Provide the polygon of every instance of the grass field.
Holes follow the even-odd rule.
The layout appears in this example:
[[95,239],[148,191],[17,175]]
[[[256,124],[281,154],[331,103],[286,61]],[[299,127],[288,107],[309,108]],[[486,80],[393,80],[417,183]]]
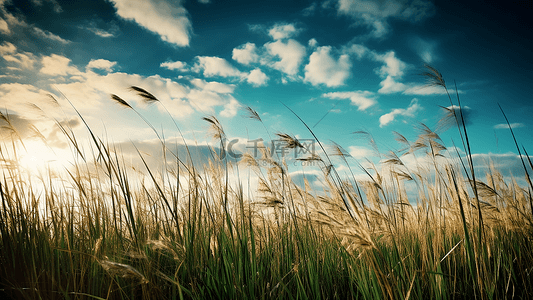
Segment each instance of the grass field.
[[[17,164],[17,153],[9,150],[20,142],[15,134],[0,146],[3,172],[0,182],[0,296],[4,299],[509,299],[533,299],[533,234],[532,187],[529,177],[531,162],[525,150],[519,148],[526,176],[517,184],[519,179],[505,178],[499,170],[489,164],[489,171],[481,177],[475,173],[467,132],[460,110],[449,110],[453,123],[467,155],[451,157],[442,154],[446,147],[435,132],[421,125],[417,141],[409,141],[399,133],[397,140],[406,146],[402,151],[385,154],[379,165],[358,165],[370,178],[364,181],[340,175],[331,160],[351,161],[340,145],[303,160],[315,162],[323,171],[324,190],[314,191],[309,184],[297,184],[291,177],[286,164],[265,151],[260,159],[245,153],[239,164],[245,164],[259,179],[252,198],[244,190],[242,184],[229,180],[238,163],[220,155],[220,148],[213,149],[211,160],[200,167],[182,154],[167,159],[174,162],[157,171],[147,167],[141,180],[133,178],[119,151],[86,128],[92,139],[92,149],[82,149],[68,125],[57,124],[70,141],[70,147],[79,157],[59,181],[53,169],[38,178],[30,177]],[[215,117],[204,117],[212,128],[214,139],[222,143],[225,137],[223,127]],[[431,84],[447,88],[439,72],[429,67],[426,74]],[[281,133],[274,136],[291,148],[304,147],[290,135]],[[147,102],[158,102],[149,92],[133,87]],[[261,117],[248,107],[245,112],[261,126]],[[128,109],[134,109],[117,95],[112,100]],[[9,130],[10,116],[3,113],[4,130]],[[451,104],[460,106],[458,95],[448,95]],[[407,157],[415,158],[415,164],[403,163]],[[163,138],[159,138],[164,153],[167,146]],[[324,145],[315,137],[319,147]]]

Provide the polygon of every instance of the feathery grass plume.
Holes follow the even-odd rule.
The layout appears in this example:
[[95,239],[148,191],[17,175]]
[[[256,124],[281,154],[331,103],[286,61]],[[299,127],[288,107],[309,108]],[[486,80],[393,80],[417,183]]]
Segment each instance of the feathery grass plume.
[[109,274],[119,276],[125,278],[136,279],[140,281],[138,282],[142,284],[146,284],[149,282],[138,270],[131,266],[126,264],[118,263],[107,260],[100,260],[99,263]]
[[111,99],[116,101],[118,104],[127,108],[133,109],[127,102],[117,95],[113,94],[111,94]]
[[373,137],[370,133],[366,131],[361,130],[359,131],[352,132],[356,137],[360,138],[365,139],[367,143],[371,145],[372,149],[374,150],[374,154],[378,157],[381,157],[381,154],[375,141]]
[[155,102],[159,102],[159,101],[154,95],[142,88],[136,86],[132,86],[131,85],[130,90],[137,92],[137,95],[141,97],[143,100],[149,104]]
[[61,106],[55,97],[51,94],[47,94],[48,97],[50,101],[53,105],[57,107],[61,107]]
[[276,133],[276,134],[284,144],[285,144],[286,148],[292,149],[297,148],[304,148],[304,147],[296,138],[284,133]]
[[262,120],[259,115],[254,109],[249,106],[245,106],[244,109],[246,113],[246,115],[244,117],[251,119],[257,120],[261,122],[262,122]]
[[440,86],[446,88],[446,85],[442,75],[437,69],[433,67],[428,64],[424,64],[426,71],[422,72],[420,76],[426,77],[427,81],[427,86]]
[[209,131],[211,132],[213,138],[216,139],[221,140],[221,141],[226,139],[226,136],[222,126],[219,121],[215,116],[208,116],[206,117],[202,117],[202,121],[203,120],[209,123],[210,125]]
[[397,149],[398,153],[402,153],[401,156],[408,154],[409,154],[409,150],[411,146],[411,145],[407,138],[401,134],[395,131],[392,131],[393,135],[395,136],[395,140],[401,144],[402,145],[405,147],[398,150]]

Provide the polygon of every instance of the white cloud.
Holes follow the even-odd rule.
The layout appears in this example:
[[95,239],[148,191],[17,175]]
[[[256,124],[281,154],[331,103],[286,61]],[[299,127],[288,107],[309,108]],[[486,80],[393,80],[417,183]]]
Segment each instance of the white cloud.
[[186,71],[188,70],[187,65],[185,62],[178,61],[172,62],[173,61],[168,61],[160,64],[160,67],[166,68],[170,70]]
[[162,0],[110,0],[114,5],[117,10],[118,15],[125,19],[134,21],[143,27],[161,36],[164,41],[180,46],[189,46],[189,36],[192,30],[192,26],[187,14],[186,10],[179,1],[177,5],[173,2]]
[[196,71],[203,71],[204,76],[209,77],[215,76],[228,77],[242,77],[243,73],[237,69],[224,59],[219,57],[197,56],[198,62],[195,66]]
[[311,53],[309,64],[305,66],[305,81],[309,82],[314,85],[324,84],[329,87],[335,87],[343,85],[346,79],[351,75],[350,71],[352,65],[347,54],[340,55],[337,61],[331,54],[331,47],[327,46],[323,46],[318,48],[312,55]]
[[39,116],[35,112],[29,109],[28,103],[39,103],[39,105],[44,107],[48,101],[42,101],[47,99],[47,92],[29,84],[11,83],[0,84],[0,97],[3,99],[2,104],[2,109],[7,109],[23,115],[27,118],[35,118]]
[[257,54],[256,45],[253,43],[247,43],[243,45],[242,45],[237,48],[234,48],[232,54],[232,59],[242,64],[246,65],[257,62],[259,59],[259,55]]
[[318,43],[319,42],[315,39],[313,38],[308,41],[308,45],[313,48],[316,47],[317,47]]
[[390,51],[384,54],[379,54],[371,51],[371,57],[376,61],[384,63],[380,68],[375,70],[376,74],[385,79],[380,83],[381,87],[379,93],[387,94],[405,91],[409,86],[405,84],[399,82],[396,80],[402,78],[405,70],[408,66],[406,63],[397,58],[394,51]]
[[227,84],[213,81],[209,82],[206,81],[201,79],[195,78],[190,81],[195,87],[201,90],[203,90],[213,92],[220,94],[229,94],[233,93],[235,89],[235,85],[231,84]]
[[95,59],[97,60],[92,59],[87,65],[86,67],[88,70],[91,69],[98,69],[105,70],[109,72],[111,72],[116,64],[116,62],[112,62],[104,59]]
[[48,31],[45,31],[39,28],[35,27],[33,29],[36,35],[37,35],[43,38],[49,39],[54,41],[59,42],[63,44],[67,44],[71,42],[69,41],[64,39],[59,36],[52,33]]
[[350,54],[355,54],[357,57],[357,59],[361,59],[362,57],[368,53],[372,53],[366,46],[359,44],[352,44],[348,47],[346,47],[343,49],[343,53]]
[[77,68],[70,65],[71,60],[63,56],[54,54],[42,57],[41,61],[42,65],[40,72],[44,74],[53,75],[63,75],[61,76],[70,75],[75,75],[80,73]]
[[359,111],[363,111],[377,103],[374,98],[374,93],[367,91],[353,91],[351,92],[332,92],[321,95],[326,98],[335,99],[345,99],[350,100],[352,105],[357,106]]
[[374,54],[374,59],[377,61],[383,62],[384,64],[377,72],[379,76],[385,77],[389,76],[396,77],[402,77],[407,66],[407,64],[397,58],[394,51],[390,51],[384,54]]
[[9,42],[5,42],[0,45],[0,55],[11,54],[16,52],[17,50],[16,46]]
[[430,16],[434,13],[434,6],[430,1],[422,0],[390,0],[386,1],[372,0],[338,0],[337,10],[339,14],[352,17],[356,22],[356,24],[365,25],[372,28],[371,36],[379,38],[387,34],[389,29],[387,20],[390,18],[396,18],[413,22],[419,21]]
[[268,33],[275,40],[285,39],[293,37],[300,31],[298,30],[297,30],[293,24],[277,24],[271,28]]
[[390,75],[388,75],[385,80],[381,81],[380,84],[381,88],[377,91],[383,94],[387,94],[405,91],[408,87],[404,84],[399,82],[396,82],[394,78]]
[[36,60],[35,56],[31,53],[27,52],[23,53],[17,53],[13,55],[4,55],[3,57],[6,61],[13,62],[19,65],[21,68],[26,69],[33,69],[34,63],[35,65]]
[[356,146],[349,146],[348,149],[349,154],[353,157],[357,159],[369,158],[375,156],[374,151],[370,149],[362,147]]
[[270,55],[274,57],[277,57],[281,60],[272,62],[271,61],[263,62],[273,68],[281,71],[289,75],[296,75],[303,60],[303,58],[306,53],[305,47],[295,40],[290,39],[285,42],[279,40],[274,42],[268,43],[264,45]]
[[422,109],[422,108],[418,103],[418,99],[414,98],[406,109],[394,109],[389,113],[383,115],[379,118],[380,126],[381,127],[383,127],[394,121],[397,116],[412,117],[414,117],[416,113]]
[[[439,86],[429,86],[425,84],[409,84],[403,93],[403,94],[410,95],[441,95],[446,94],[446,93],[445,89]],[[454,94],[454,90],[448,90],[452,93],[453,92]],[[463,92],[459,90],[459,94]]]
[[268,80],[268,76],[264,73],[258,68],[256,68],[250,72],[247,78],[247,82],[257,87],[260,86],[264,86]]
[[224,106],[224,110],[220,112],[220,115],[224,117],[230,118],[236,116],[241,105],[237,100],[232,97],[230,97],[230,102],[225,105]]
[[11,32],[9,28],[8,23],[2,18],[0,18],[0,32],[2,32],[4,34],[10,34]]
[[510,127],[509,124],[498,124],[493,127],[495,129],[507,129],[511,128],[511,129],[524,127],[526,126],[522,123],[510,123]]
[[116,33],[120,30],[116,24],[112,23],[109,30],[105,30],[97,27],[96,21],[91,21],[88,26],[80,26],[79,28],[87,30],[101,37],[106,38],[115,37]]
[[425,40],[419,37],[415,37],[417,38],[413,38],[410,44],[414,50],[425,63],[430,64],[436,59],[435,50],[437,48],[437,44],[438,43]]

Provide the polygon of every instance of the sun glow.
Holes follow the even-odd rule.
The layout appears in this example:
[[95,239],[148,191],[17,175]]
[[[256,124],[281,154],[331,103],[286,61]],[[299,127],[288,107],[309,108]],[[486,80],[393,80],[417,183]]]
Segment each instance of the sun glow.
[[65,168],[68,164],[70,155],[66,150],[51,148],[41,141],[35,140],[24,141],[24,147],[19,148],[19,156],[18,160],[19,166],[31,174],[38,175],[50,171],[58,171]]

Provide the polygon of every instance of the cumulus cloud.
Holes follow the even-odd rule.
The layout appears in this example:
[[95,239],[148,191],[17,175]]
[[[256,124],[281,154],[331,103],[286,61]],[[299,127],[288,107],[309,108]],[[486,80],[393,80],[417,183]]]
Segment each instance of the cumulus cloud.
[[512,123],[508,124],[500,124],[494,125],[493,129],[507,129],[512,128],[510,129],[525,127],[525,124],[521,123]]
[[185,62],[178,61],[172,62],[173,61],[168,61],[160,64],[160,68],[161,67],[171,70],[186,71],[188,70],[187,65]]
[[192,26],[187,14],[186,10],[181,4],[179,0],[178,3],[164,0],[109,0],[117,10],[116,14],[125,19],[134,21],[141,26],[161,36],[164,41],[180,46],[188,46]]
[[381,68],[377,70],[378,75],[384,77],[389,76],[396,77],[400,77],[404,75],[404,71],[407,66],[407,64],[397,58],[394,51],[390,51],[384,54],[374,54],[374,60],[385,63]]
[[5,42],[0,45],[0,55],[11,54],[16,52],[17,50],[16,46],[9,42]]
[[274,42],[268,43],[264,45],[269,55],[271,55],[273,59],[278,58],[280,59],[277,61],[270,61],[262,62],[265,64],[288,75],[296,75],[306,53],[306,48],[298,42],[294,40],[290,39],[285,42],[280,40]]
[[376,61],[383,63],[381,67],[375,70],[375,71],[380,77],[385,79],[380,83],[381,87],[379,93],[387,94],[405,91],[409,87],[404,84],[397,81],[397,80],[401,79],[404,74],[404,70],[406,69],[408,65],[396,57],[395,51],[390,51],[384,54],[372,52],[372,58]]
[[391,0],[387,1],[371,0],[337,0],[337,10],[339,14],[348,16],[354,19],[357,25],[364,25],[372,29],[371,36],[378,38],[386,35],[389,31],[388,19],[393,18],[417,22],[434,14],[435,10],[434,6],[430,1],[424,0]]
[[351,74],[350,70],[352,65],[349,57],[347,54],[343,54],[337,59],[334,58],[331,53],[332,48],[328,46],[324,46],[318,48],[312,55],[311,53],[309,64],[305,66],[305,81],[309,82],[313,85],[323,84],[329,87],[335,87],[343,85],[345,81]]
[[80,74],[79,70],[75,67],[70,65],[71,59],[55,54],[48,56],[43,56],[41,60],[42,66],[39,73],[50,75],[59,75],[63,76]]
[[89,70],[90,69],[97,69],[104,70],[110,72],[114,69],[113,68],[116,64],[116,62],[112,62],[104,59],[93,59],[87,64],[86,68]]
[[225,105],[224,106],[224,110],[220,112],[220,115],[224,117],[230,118],[236,116],[241,105],[235,98],[231,97],[230,98],[230,102]]
[[253,70],[252,70],[247,77],[247,82],[257,87],[266,85],[268,78],[269,77],[258,68],[257,68]]
[[8,23],[2,18],[0,18],[0,32],[2,32],[4,34],[10,34],[11,32],[9,28]]
[[374,93],[367,91],[352,91],[350,92],[332,92],[323,94],[322,97],[333,99],[343,99],[350,100],[352,105],[357,106],[359,111],[363,111],[377,103],[374,97]]
[[407,86],[404,84],[395,80],[393,76],[389,75],[388,75],[385,80],[381,81],[380,84],[381,88],[378,91],[379,93],[386,94],[401,92],[406,90]]
[[259,56],[257,53],[256,45],[253,43],[247,43],[243,45],[242,45],[237,48],[234,48],[232,54],[232,59],[242,64],[247,65],[257,62],[259,60]]
[[406,109],[402,109],[400,108],[394,109],[390,112],[381,116],[379,119],[380,125],[380,127],[383,127],[389,124],[394,121],[396,117],[400,116],[409,117],[414,117],[416,113],[422,109],[422,108],[418,103],[418,99],[414,98]]
[[226,77],[242,77],[243,73],[236,68],[223,58],[216,57],[202,56],[197,57],[198,61],[195,67],[198,71],[203,71],[204,76],[209,77],[217,76]]
[[285,39],[293,37],[297,35],[299,31],[300,30],[297,30],[293,24],[276,24],[269,30],[268,34],[275,40]]

